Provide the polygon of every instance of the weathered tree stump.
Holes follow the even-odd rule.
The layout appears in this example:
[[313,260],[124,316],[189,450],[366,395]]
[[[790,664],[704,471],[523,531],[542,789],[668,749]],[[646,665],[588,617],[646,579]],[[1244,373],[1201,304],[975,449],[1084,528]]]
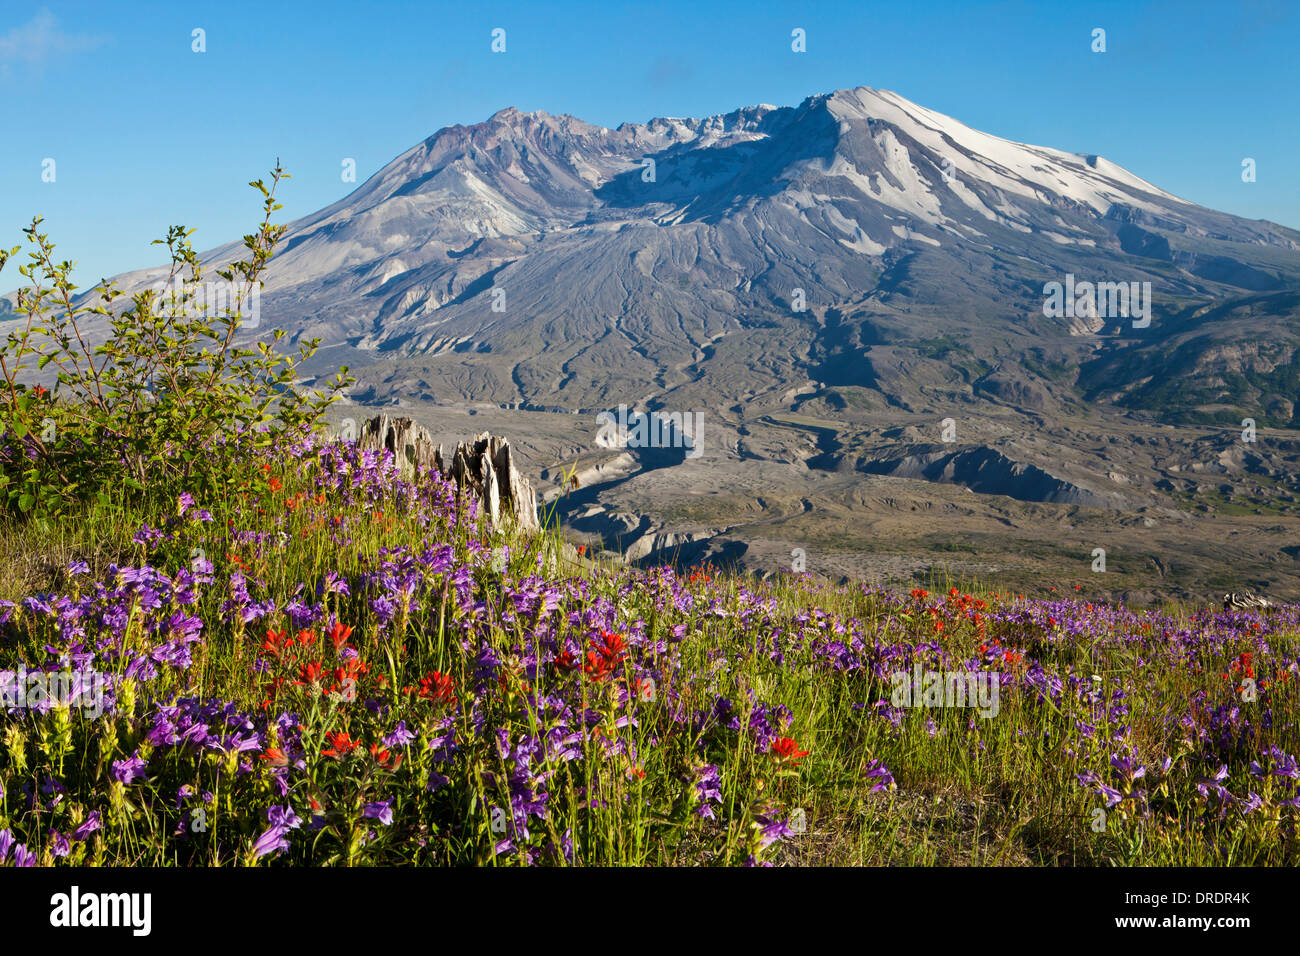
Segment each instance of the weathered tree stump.
[[1265,597],[1248,592],[1242,593],[1232,592],[1224,595],[1223,608],[1226,611],[1233,609],[1260,610],[1266,610],[1277,607],[1274,603]]
[[505,515],[509,515],[519,529],[532,532],[540,531],[535,491],[528,480],[515,468],[508,440],[483,432],[468,442],[459,442],[449,457],[445,456],[441,445],[434,444],[427,430],[408,418],[392,418],[382,414],[367,421],[362,427],[358,441],[361,450],[390,450],[403,474],[410,476],[433,469],[475,496],[486,513],[493,529],[501,527]]

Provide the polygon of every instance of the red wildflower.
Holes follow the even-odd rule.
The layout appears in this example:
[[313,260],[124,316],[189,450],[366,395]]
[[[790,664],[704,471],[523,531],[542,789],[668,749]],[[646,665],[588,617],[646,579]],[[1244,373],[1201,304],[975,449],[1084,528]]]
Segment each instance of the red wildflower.
[[594,650],[589,650],[586,655],[586,660],[583,666],[583,670],[594,682],[602,682],[614,673],[614,662]]
[[300,672],[300,679],[295,683],[308,685],[318,683],[324,670],[322,662],[316,661],[302,666]]
[[358,658],[353,658],[333,670],[333,676],[336,683],[330,690],[337,693],[340,689],[339,685],[351,681],[354,688],[358,678],[368,671],[368,665],[363,664]]
[[266,633],[266,637],[261,649],[266,652],[278,657],[291,641],[285,644],[286,631],[282,630],[278,631],[269,628]]
[[390,751],[373,743],[368,750],[377,764],[385,769],[394,770],[399,768],[403,759],[403,754],[392,755]]
[[797,764],[800,758],[808,755],[810,751],[798,750],[798,745],[794,738],[786,737],[776,738],[772,743],[770,752],[783,764],[787,763],[792,765]]
[[323,756],[340,757],[346,755],[358,747],[360,743],[353,740],[347,732],[328,732],[326,736],[330,746],[322,750]]
[[353,627],[343,625],[336,621],[326,633],[333,645],[337,652],[350,637],[353,631]]
[[289,762],[288,757],[283,749],[276,747],[269,747],[260,755],[260,759],[274,767],[282,767],[287,766]]
[[438,704],[449,703],[454,703],[456,699],[454,692],[454,682],[450,675],[446,675],[436,670],[429,672],[427,676],[420,679],[420,688],[418,696]]
[[604,658],[612,664],[617,663],[624,655],[626,651],[626,638],[621,634],[602,631],[600,641],[593,639],[591,643],[593,649]]

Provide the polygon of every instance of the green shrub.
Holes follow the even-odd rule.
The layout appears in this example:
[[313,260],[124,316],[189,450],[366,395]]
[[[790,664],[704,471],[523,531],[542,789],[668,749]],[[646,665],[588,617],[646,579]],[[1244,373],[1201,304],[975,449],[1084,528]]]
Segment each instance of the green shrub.
[[[318,350],[319,338],[301,344],[296,354],[276,351],[284,331],[251,347],[235,346],[236,334],[260,301],[261,278],[286,227],[270,224],[279,180],[289,177],[277,163],[269,190],[262,180],[249,183],[263,195],[263,219],[255,233],[245,236],[246,257],[215,273],[223,282],[206,282],[184,226],[171,226],[164,240],[172,260],[165,285],[133,294],[125,308],[114,306],[124,293],[105,279],[95,289],[99,296],[79,297],[69,277],[74,263],[58,261],[38,216],[26,230],[30,262],[19,269],[29,285],[20,291],[12,320],[19,324],[0,346],[0,501],[12,512],[41,517],[61,513],[78,502],[182,491],[211,495],[245,480],[249,451],[283,436],[320,428],[323,412],[351,381],[344,366],[323,392],[297,386],[298,367]],[[49,389],[31,377],[51,366],[57,373]],[[0,268],[22,249],[0,252]]]

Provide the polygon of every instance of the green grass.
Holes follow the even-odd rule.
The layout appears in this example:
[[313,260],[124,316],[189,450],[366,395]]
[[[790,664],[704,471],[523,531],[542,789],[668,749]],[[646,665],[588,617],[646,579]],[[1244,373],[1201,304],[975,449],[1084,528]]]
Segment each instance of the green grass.
[[[473,712],[516,742],[558,726],[544,693],[592,708],[594,723],[580,731],[582,758],[538,757],[530,772],[545,770],[546,811],[522,843],[540,864],[571,833],[579,864],[708,865],[759,862],[853,865],[1296,865],[1294,810],[1281,806],[1220,819],[1195,784],[1222,757],[1232,794],[1287,786],[1281,777],[1255,782],[1245,767],[1267,745],[1298,752],[1290,683],[1240,708],[1253,717],[1248,749],[1207,756],[1181,736],[1179,717],[1203,725],[1207,707],[1235,700],[1220,676],[1241,651],[1253,648],[1259,673],[1278,677],[1299,646],[1292,616],[1259,633],[1193,618],[1193,610],[1111,619],[1078,603],[1057,609],[1000,595],[936,594],[921,599],[787,576],[765,585],[739,575],[705,572],[683,579],[587,565],[553,534],[526,540],[407,506],[391,494],[370,501],[331,489],[318,504],[312,468],[283,461],[283,486],[209,503],[211,524],[177,526],[177,539],[151,551],[131,541],[141,523],[157,527],[175,512],[168,496],[138,510],[98,505],[44,530],[10,524],[0,530],[0,598],[45,592],[77,594],[118,565],[152,564],[173,575],[200,546],[218,569],[192,611],[206,623],[192,666],[136,683],[137,712],[90,719],[66,710],[5,718],[0,829],[10,828],[47,862],[220,865],[250,863],[269,806],[290,805],[305,821],[319,805],[319,828],[293,830],[278,865],[517,864],[527,859],[497,846],[491,813],[508,767],[492,738],[474,731]],[[333,572],[349,580],[353,594],[325,599],[329,612],[357,630],[352,641],[369,670],[358,692],[379,710],[288,686],[271,709],[297,713],[303,765],[288,774],[290,794],[279,796],[257,754],[241,757],[144,744],[147,703],[189,697],[229,700],[240,713],[261,714],[268,681],[251,668],[266,627],[284,628],[283,615],[245,627],[223,619],[224,582],[238,560],[279,604]],[[895,653],[941,671],[974,660],[1009,677],[1098,681],[1098,696],[1064,693],[1054,700],[1008,687],[991,719],[956,707],[903,709],[893,723],[880,712],[891,691],[885,673],[904,665]],[[361,581],[393,550],[445,546],[468,571],[469,601],[458,601],[445,575],[424,574],[421,606],[384,627],[361,596]],[[563,673],[548,662],[529,672],[529,649],[540,632],[585,646],[593,632],[584,615],[633,639],[635,649],[605,683]],[[1091,825],[1101,801],[1076,775],[1108,772],[1116,749],[1151,767],[1172,759],[1168,774],[1149,773],[1144,799],[1110,811],[1100,832]],[[321,755],[329,733],[344,730],[365,745],[376,741],[401,718],[417,736],[400,767],[388,770],[363,752],[338,761]],[[39,661],[49,630],[10,624],[0,668]],[[540,566],[543,585],[558,589],[560,614],[537,617],[508,611]],[[434,669],[451,677],[459,700],[447,710],[397,692]],[[21,788],[47,777],[60,779],[68,798],[44,815],[23,809]],[[718,767],[720,797],[702,818],[688,780],[704,764]],[[763,719],[809,754],[785,764],[756,742]],[[48,833],[73,831],[93,810],[103,814],[104,827],[57,858]],[[176,837],[196,806],[175,797],[181,785],[213,794],[204,831]],[[148,760],[146,781],[114,784],[109,768],[137,750]],[[808,827],[764,848],[756,838],[765,822],[790,820],[798,810]],[[476,690],[473,647],[489,647],[502,663],[493,681]],[[448,765],[432,764],[429,745],[452,729],[462,749]],[[504,569],[475,556],[471,541],[516,548]],[[658,685],[652,699],[620,701],[621,688],[650,673]],[[361,816],[366,802],[391,800],[395,821],[384,827]],[[721,700],[732,701],[738,727],[678,718],[716,713]],[[239,533],[284,531],[292,544],[252,548]],[[835,667],[835,642],[855,644],[856,667]],[[1206,635],[1192,646],[1159,634],[1181,626]],[[90,576],[68,577],[71,560],[86,560]],[[351,539],[346,545],[331,540],[336,517]],[[435,770],[450,780],[434,793],[426,786]],[[1267,730],[1258,718],[1265,705],[1277,717]],[[1126,709],[1101,706],[1118,690]],[[299,493],[308,496],[290,512],[283,501]],[[1068,621],[1081,621],[1081,637],[1064,633]],[[888,767],[887,787],[868,772]],[[147,638],[128,627],[127,644]]]

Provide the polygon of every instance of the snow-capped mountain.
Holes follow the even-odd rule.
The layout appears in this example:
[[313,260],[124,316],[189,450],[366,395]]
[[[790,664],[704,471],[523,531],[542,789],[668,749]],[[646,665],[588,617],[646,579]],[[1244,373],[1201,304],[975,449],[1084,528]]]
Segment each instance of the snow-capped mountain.
[[[679,388],[681,401],[733,403],[807,384],[872,388],[891,402],[914,406],[924,388],[975,387],[927,364],[940,338],[1021,381],[1025,394],[1054,388],[1017,363],[1026,349],[1050,349],[1053,361],[1089,359],[1102,379],[1113,350],[1167,342],[1187,325],[1186,309],[1300,288],[1300,233],[1207,210],[1174,196],[1103,158],[1017,143],[978,131],[890,92],[860,88],[811,97],[796,107],[757,106],[703,119],[668,118],[605,129],[568,117],[506,109],[477,125],[445,128],[400,156],[339,202],[292,223],[267,276],[262,323],[324,339],[323,361],[362,367],[362,394],[579,408],[642,400],[663,404]],[[1138,335],[1124,316],[1044,314],[1045,284],[1068,281],[1150,283],[1159,320]],[[123,277],[128,289],[158,280],[155,269]],[[217,263],[242,250],[233,243],[206,255]],[[1010,402],[1016,389],[989,388]]]

